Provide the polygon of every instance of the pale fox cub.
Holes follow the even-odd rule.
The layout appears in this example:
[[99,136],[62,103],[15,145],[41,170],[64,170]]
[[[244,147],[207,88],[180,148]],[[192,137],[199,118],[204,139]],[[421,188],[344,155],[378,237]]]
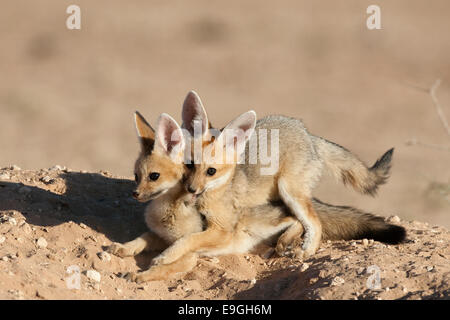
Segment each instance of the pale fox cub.
[[[246,216],[245,208],[258,208],[281,200],[288,208],[292,215],[300,220],[301,224],[294,219],[278,240],[277,251],[281,251],[294,240],[305,230],[305,237],[300,255],[305,257],[312,255],[320,244],[320,239],[351,239],[370,238],[390,243],[400,243],[405,237],[405,228],[385,223],[382,218],[360,212],[349,207],[339,207],[331,206],[311,198],[311,191],[319,178],[324,164],[328,166],[347,183],[364,193],[374,194],[379,184],[384,183],[388,177],[392,150],[383,155],[371,168],[367,168],[364,164],[344,148],[308,133],[299,120],[280,116],[269,116],[257,122],[254,112],[247,112],[226,126],[222,132],[209,143],[205,137],[194,137],[192,144],[198,139],[202,139],[203,152],[201,156],[201,163],[188,165],[190,173],[185,180],[187,190],[197,196],[196,207],[206,217],[207,227],[205,231],[186,236],[178,240],[154,260],[157,264],[170,264],[190,252],[210,253],[215,252],[234,252],[238,246],[246,247],[243,242],[236,241],[236,233],[242,228],[248,232],[252,225],[242,223]],[[260,176],[260,165],[236,164],[239,157],[238,150],[242,150],[256,125],[257,129],[278,129],[280,148],[279,170],[275,175]],[[203,131],[209,121],[200,100],[195,93],[191,91],[192,100],[197,105],[183,112],[184,127],[192,131],[189,121],[201,121]],[[234,151],[234,162],[228,163],[222,158],[221,164],[211,163],[210,158],[215,155],[217,144],[219,149],[229,147]],[[241,129],[241,139],[226,139],[221,136],[228,129]],[[259,214],[259,231],[263,233],[267,223],[270,219],[270,215]],[[195,114],[185,118],[194,109]],[[227,156],[224,150],[222,157]],[[267,144],[271,145],[269,138]]]
[[[143,202],[152,201],[145,210],[145,218],[149,231],[134,240],[124,244],[114,243],[109,247],[108,251],[121,257],[136,255],[145,250],[150,251],[162,251],[178,239],[193,234],[199,234],[205,227],[202,217],[197,211],[193,201],[194,195],[186,191],[183,182],[185,167],[183,160],[185,142],[181,128],[170,116],[163,114],[159,117],[156,133],[140,114],[135,112],[135,122],[141,146],[141,152],[135,164],[135,176],[137,187],[133,194],[136,199]],[[237,253],[246,252],[262,241],[273,241],[278,234],[291,227],[283,238],[301,239],[302,228],[295,218],[287,214],[282,206],[269,204],[253,208],[235,209],[246,213],[241,215],[233,214],[236,218],[240,216],[239,227],[235,230],[230,230],[227,241],[234,244],[225,249],[212,246],[204,254],[209,255],[232,252]],[[149,270],[139,273],[128,273],[127,278],[140,282],[151,280],[165,279],[176,273],[189,271],[195,266],[197,259],[197,253],[189,252],[173,263],[164,265],[153,265]],[[194,96],[188,95],[185,102],[184,110],[192,109]],[[184,114],[185,118],[196,113]],[[206,123],[205,128],[209,128],[210,124]]]
[[[135,179],[138,187],[133,192],[133,197],[141,202],[151,201],[145,210],[145,221],[150,230],[134,240],[124,244],[114,243],[108,248],[109,252],[121,257],[134,256],[144,251],[161,251],[165,249],[176,240],[186,235],[203,231],[202,217],[192,204],[193,196],[185,191],[182,181],[184,172],[183,157],[184,140],[170,141],[173,132],[180,132],[178,126],[170,116],[164,114],[159,116],[156,133],[140,113],[135,112],[135,123],[141,147],[140,153],[135,163]],[[164,279],[177,272],[187,271],[195,266],[197,260],[195,252],[186,255],[174,264],[162,266],[154,266],[138,275],[130,273],[126,276],[131,280],[135,280],[139,282],[149,280]]]
[[[152,251],[162,251],[178,239],[194,234],[199,234],[206,228],[201,216],[193,205],[193,196],[184,189],[183,178],[186,173],[186,167],[180,160],[184,140],[179,139],[179,127],[173,119],[166,115],[161,115],[158,122],[156,133],[140,114],[135,113],[135,122],[141,147],[141,152],[135,164],[136,181],[138,185],[132,196],[143,202],[153,199],[145,211],[145,219],[150,230],[134,240],[124,244],[115,243],[109,247],[109,251],[121,257],[136,255],[145,250]],[[230,252],[246,252],[259,242],[266,241],[273,243],[282,231],[276,250],[280,255],[284,254],[288,245],[300,241],[303,228],[282,203],[274,203],[236,211],[234,215],[239,217],[237,225],[229,237],[218,243],[211,242],[204,254],[209,255]],[[350,207],[341,207],[329,205],[313,199],[313,206],[323,224],[324,239],[349,239],[372,238],[376,235],[382,241],[390,239],[389,232],[391,226],[386,224],[382,218],[367,214]],[[176,273],[189,271],[196,265],[197,253],[192,250],[173,263],[154,265],[145,272],[128,274],[128,278],[138,282],[161,279],[165,279]],[[206,115],[196,94],[192,92],[188,94],[183,107],[184,126],[188,126],[194,119],[202,121],[205,128],[209,126]],[[167,138],[174,136],[173,142]]]

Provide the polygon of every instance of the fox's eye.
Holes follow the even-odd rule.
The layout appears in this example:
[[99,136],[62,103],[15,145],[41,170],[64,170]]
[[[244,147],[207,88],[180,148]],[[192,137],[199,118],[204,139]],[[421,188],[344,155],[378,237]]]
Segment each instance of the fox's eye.
[[212,176],[216,173],[216,169],[211,167],[207,169],[207,175]]
[[153,172],[149,175],[149,179],[153,181],[155,181],[159,178],[160,174],[156,172]]
[[134,177],[135,175],[135,180],[137,183],[139,179],[137,174],[135,173]]

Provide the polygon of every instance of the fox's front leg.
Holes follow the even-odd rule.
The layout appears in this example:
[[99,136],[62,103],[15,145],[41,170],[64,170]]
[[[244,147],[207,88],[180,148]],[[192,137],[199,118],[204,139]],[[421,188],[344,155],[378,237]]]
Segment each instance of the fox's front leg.
[[210,249],[225,246],[231,241],[232,233],[230,232],[211,227],[205,231],[191,234],[178,240],[153,260],[153,264],[169,264],[180,258],[188,253],[204,251]]
[[167,247],[167,244],[160,238],[151,232],[146,232],[137,238],[131,241],[127,242],[123,244],[118,243],[114,243],[108,247],[107,252],[111,253],[120,257],[125,257],[138,255],[140,253],[145,250],[149,251],[154,250],[160,251]]
[[188,272],[194,268],[197,263],[198,257],[196,253],[190,253],[185,255],[171,264],[167,264],[155,265],[151,267],[147,270],[142,272],[134,272],[128,273],[125,277],[126,279],[140,283],[148,281],[163,280],[169,279],[177,274],[182,273]]

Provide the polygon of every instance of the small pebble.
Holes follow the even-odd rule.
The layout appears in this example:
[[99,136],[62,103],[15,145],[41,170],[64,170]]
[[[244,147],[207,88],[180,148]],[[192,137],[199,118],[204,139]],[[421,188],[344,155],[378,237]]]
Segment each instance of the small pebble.
[[331,285],[332,286],[337,286],[341,285],[345,283],[345,281],[343,278],[339,277],[336,277],[332,280]]
[[17,224],[17,222],[15,218],[10,217],[9,216],[8,221],[11,225],[16,226]]
[[65,167],[58,165],[56,165],[52,167],[48,170],[53,171],[60,171],[65,170]]
[[3,236],[0,236],[0,244],[4,243],[6,240],[7,239]]
[[395,216],[390,216],[388,219],[389,222],[395,223],[399,223],[401,220],[398,216],[394,215]]
[[21,170],[21,168],[20,167],[16,165],[14,165],[10,166],[10,169],[13,170]]
[[100,273],[94,270],[90,270],[86,271],[86,276],[90,279],[96,282],[100,282],[101,278],[101,277]]
[[37,246],[40,248],[46,248],[48,244],[46,240],[42,237],[40,237],[36,242]]
[[369,244],[369,243],[368,239],[364,238],[362,241],[363,246],[368,246]]
[[42,179],[40,180],[46,184],[50,184],[54,182],[55,180],[48,176],[44,176],[46,177],[40,178]]
[[3,173],[1,174],[0,175],[0,180],[10,180],[11,177],[10,176],[8,173]]
[[25,223],[24,222],[21,226],[21,229],[25,232],[23,233],[28,234],[32,232],[32,229],[29,224]]
[[309,267],[309,264],[305,263],[303,263],[300,269],[301,272],[305,272]]

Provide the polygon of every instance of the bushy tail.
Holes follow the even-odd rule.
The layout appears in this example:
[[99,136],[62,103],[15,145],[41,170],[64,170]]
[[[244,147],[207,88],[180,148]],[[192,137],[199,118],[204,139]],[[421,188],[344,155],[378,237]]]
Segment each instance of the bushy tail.
[[333,173],[336,177],[342,180],[345,185],[350,184],[356,190],[364,194],[375,195],[379,185],[386,183],[389,177],[389,173],[391,166],[391,162],[394,149],[388,150],[382,157],[378,159],[372,167],[368,168],[365,164],[349,151],[343,147],[320,137],[313,136],[313,141],[319,155],[326,165]]
[[312,201],[314,208],[318,215],[322,225],[322,240],[344,240],[371,239],[390,244],[397,244],[403,242],[406,237],[406,231],[403,227],[391,224],[385,222],[383,218],[372,214],[363,212],[351,207],[345,206],[336,206],[324,203],[319,200],[314,198]]

